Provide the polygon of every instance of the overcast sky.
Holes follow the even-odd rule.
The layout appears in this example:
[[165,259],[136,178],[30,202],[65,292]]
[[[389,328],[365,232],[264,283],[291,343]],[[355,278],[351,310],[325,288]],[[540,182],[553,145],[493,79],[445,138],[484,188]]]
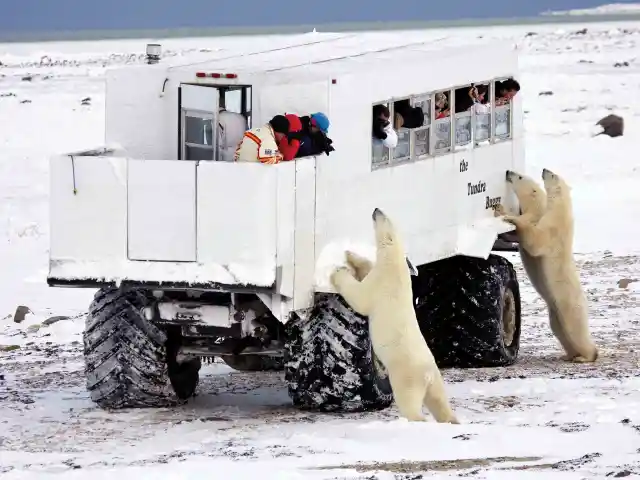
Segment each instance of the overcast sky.
[[[445,20],[468,18],[520,17],[534,16],[543,11],[594,7],[607,2],[602,0],[421,0],[274,0],[270,2],[252,0],[5,0],[0,0],[0,32],[52,31],[98,29],[145,29],[191,27],[268,26],[362,21]],[[616,0],[616,3],[636,3],[632,1]]]

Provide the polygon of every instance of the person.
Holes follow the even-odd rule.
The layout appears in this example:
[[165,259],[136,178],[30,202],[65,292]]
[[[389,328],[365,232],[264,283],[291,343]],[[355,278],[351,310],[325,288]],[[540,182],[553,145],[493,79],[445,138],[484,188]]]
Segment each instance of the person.
[[302,157],[318,155],[323,152],[328,156],[330,152],[335,150],[332,144],[332,140],[327,136],[330,123],[328,118],[323,112],[317,112],[310,115],[300,117],[303,133],[299,150],[297,156],[298,158]]
[[249,130],[244,133],[243,137],[236,150],[234,159],[238,162],[258,162],[266,164],[276,164],[283,160],[283,156],[278,147],[278,142],[282,140],[289,132],[289,121],[284,115],[276,115],[266,124],[260,127],[254,128]]
[[218,134],[218,161],[234,161],[236,148],[243,138],[248,126],[246,118],[241,113],[231,112],[226,109],[224,93],[220,88],[219,110],[218,121],[219,125]]
[[303,136],[301,119],[297,115],[291,114],[285,114],[285,117],[288,121],[289,126],[287,135],[283,136],[278,142],[278,147],[283,157],[283,161],[288,161],[293,160],[296,156],[300,147],[302,136]]
[[435,93],[435,118],[438,119],[445,118],[450,116],[450,109],[449,102],[447,94],[443,92]]
[[409,129],[418,128],[422,126],[424,122],[424,113],[421,107],[412,107],[408,99],[407,99],[394,102],[394,127],[397,131],[400,128],[407,128]]
[[487,113],[486,101],[485,99],[489,86],[480,84],[481,85],[473,85],[469,88],[460,88],[455,91],[455,112],[458,113],[464,112],[472,109],[472,107],[475,114]]
[[507,104],[520,90],[520,84],[514,79],[509,78],[503,81],[495,83],[495,89],[496,97],[495,104],[498,106]]
[[381,142],[384,147],[393,148],[397,146],[398,140],[397,134],[393,128],[389,120],[390,116],[389,108],[386,105],[381,104],[373,106],[373,116],[372,135],[375,140]]

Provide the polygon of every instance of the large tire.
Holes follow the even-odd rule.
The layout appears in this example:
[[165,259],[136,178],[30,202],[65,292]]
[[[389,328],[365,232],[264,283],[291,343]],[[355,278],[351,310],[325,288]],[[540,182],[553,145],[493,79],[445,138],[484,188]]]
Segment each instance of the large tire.
[[84,347],[86,384],[92,400],[101,407],[111,409],[149,407],[165,407],[178,405],[194,395],[198,383],[200,360],[194,359],[180,364],[175,360],[179,344],[165,332],[147,320],[143,314],[143,309],[149,302],[143,291],[111,288],[105,288],[98,291],[90,307],[83,336]]
[[306,319],[294,314],[286,325],[285,360],[285,376],[290,396],[295,406],[307,410],[357,412],[383,409],[391,405],[393,398],[388,376],[372,352],[367,319],[352,311],[340,296],[333,294],[318,294],[314,305]]
[[507,366],[516,363],[519,349],[521,322],[521,308],[519,287],[515,270],[510,262],[502,256],[491,254],[487,260],[469,257],[458,256],[422,266],[418,270],[419,275],[413,278],[413,283],[416,313],[421,330],[434,356],[439,367],[453,367],[466,368]]

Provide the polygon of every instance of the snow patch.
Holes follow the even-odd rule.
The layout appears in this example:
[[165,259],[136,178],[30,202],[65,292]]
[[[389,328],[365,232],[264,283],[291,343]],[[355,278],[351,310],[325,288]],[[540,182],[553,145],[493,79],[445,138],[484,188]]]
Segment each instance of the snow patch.
[[57,279],[74,280],[122,281],[155,282],[216,283],[226,285],[251,285],[259,287],[270,287],[275,284],[276,274],[275,265],[258,267],[234,264],[227,267],[212,263],[195,263],[139,261],[90,261],[56,260],[51,262],[49,277]]
[[366,244],[358,242],[354,242],[348,239],[343,239],[329,243],[323,248],[316,261],[315,278],[316,291],[330,292],[334,291],[330,281],[330,276],[335,269],[347,265],[345,256],[345,252],[348,250],[372,261],[376,260],[376,247],[372,244]]

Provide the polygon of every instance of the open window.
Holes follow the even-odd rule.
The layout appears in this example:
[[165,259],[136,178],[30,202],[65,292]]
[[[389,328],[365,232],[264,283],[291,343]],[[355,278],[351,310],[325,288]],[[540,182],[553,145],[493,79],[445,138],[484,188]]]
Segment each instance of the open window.
[[454,119],[454,134],[455,150],[465,150],[472,147],[472,122],[473,108],[477,91],[472,84],[457,88],[454,92],[454,106],[455,110]]
[[432,104],[430,95],[421,95],[412,97],[411,104],[414,108],[419,108],[423,113],[422,124],[413,128],[412,132],[413,140],[412,138],[413,158],[418,159],[430,155],[430,131],[431,119],[433,114],[432,109]]
[[519,84],[512,78],[507,78],[502,80],[497,80],[492,83],[495,108],[493,110],[493,124],[495,133],[494,137],[496,141],[505,140],[511,138],[512,122],[512,106],[513,98],[519,90]]
[[490,82],[475,84],[477,92],[477,100],[472,108],[473,112],[473,124],[474,142],[476,146],[490,143],[491,135],[491,108],[493,96],[492,90]]
[[[373,170],[390,164],[390,149],[385,146],[381,140],[374,136],[372,130],[372,153],[371,166]],[[388,102],[383,103],[375,104],[372,109],[372,128],[377,118],[386,119],[386,121],[391,121],[391,110]]]
[[398,140],[396,147],[391,150],[391,163],[395,164],[407,162],[411,160],[411,135],[412,119],[410,115],[411,109],[410,98],[400,100],[394,101],[390,108],[391,118],[393,118],[393,127],[397,134]]
[[179,159],[199,161],[206,160],[229,160],[233,158],[233,154],[244,133],[251,126],[251,86],[222,86],[181,84],[179,99],[180,105],[180,140]]
[[432,126],[432,130],[433,153],[437,155],[451,151],[452,129],[451,100],[451,90],[438,92],[433,94],[434,114],[434,118]]

